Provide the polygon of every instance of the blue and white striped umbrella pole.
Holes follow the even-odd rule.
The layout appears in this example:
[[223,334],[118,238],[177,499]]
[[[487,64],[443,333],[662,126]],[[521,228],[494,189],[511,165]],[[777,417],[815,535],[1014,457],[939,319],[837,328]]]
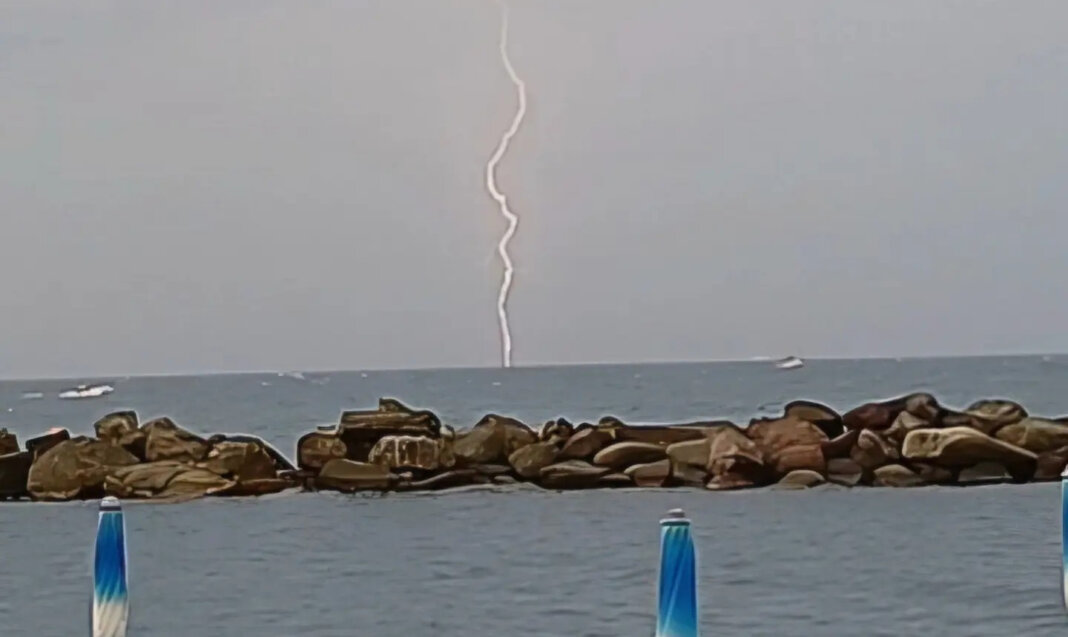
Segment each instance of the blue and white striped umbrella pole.
[[1062,597],[1066,610],[1068,610],[1068,466],[1062,473],[1061,493],[1062,507],[1061,525],[1062,543]]
[[127,581],[127,560],[124,516],[121,505],[115,497],[105,497],[100,504],[97,533],[93,561],[93,595],[91,623],[92,637],[126,637],[129,608]]
[[661,555],[658,594],[658,609],[656,637],[699,637],[698,620],[696,570],[696,557],[690,522],[681,509],[673,509],[661,523]]

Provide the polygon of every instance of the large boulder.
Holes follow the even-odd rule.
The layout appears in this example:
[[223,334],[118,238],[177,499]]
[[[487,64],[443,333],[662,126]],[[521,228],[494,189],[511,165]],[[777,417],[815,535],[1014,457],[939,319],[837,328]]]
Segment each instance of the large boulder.
[[1015,423],[1004,425],[996,431],[995,437],[1000,440],[1038,454],[1049,452],[1068,445],[1068,424],[1046,419],[1034,418],[1026,418]]
[[258,480],[275,479],[277,475],[275,462],[261,445],[251,442],[237,442],[223,441],[212,446],[204,460],[197,464],[197,467],[207,470],[219,476],[244,483]]
[[281,472],[293,472],[297,471],[297,467],[286,457],[269,443],[265,440],[259,437],[245,434],[214,434],[207,439],[208,444],[213,446],[222,442],[249,443],[256,445],[262,449],[271,459],[275,466],[276,471]]
[[850,456],[852,449],[859,437],[860,430],[855,429],[847,431],[836,437],[821,444],[821,448],[826,459],[829,460],[837,458],[847,458]]
[[832,483],[844,486],[853,487],[860,483],[864,477],[865,471],[860,465],[851,459],[847,458],[835,458],[827,461],[827,480]]
[[573,434],[562,447],[559,457],[562,460],[589,460],[602,449],[612,443],[612,436],[609,431],[593,427],[584,429],[580,429]]
[[0,500],[9,499],[17,499],[30,496],[27,489],[28,475],[33,459],[33,454],[27,451],[11,453],[0,455]]
[[966,408],[964,414],[971,418],[971,426],[990,436],[995,435],[998,430],[1005,426],[1017,423],[1028,417],[1027,411],[1020,405],[1012,401],[1001,399],[979,400]]
[[895,419],[889,428],[881,434],[884,439],[899,447],[903,444],[904,439],[910,431],[923,428],[932,428],[933,424],[929,421],[921,418],[907,411],[902,411]]
[[951,427],[943,429],[915,429],[906,436],[901,454],[910,461],[920,461],[951,469],[961,469],[986,461],[1001,463],[1018,480],[1028,480],[1033,476],[1037,463],[1036,454],[992,437],[970,427]]
[[898,450],[879,435],[868,429],[860,430],[857,441],[849,457],[866,471],[870,472],[879,467],[891,463],[899,458]]
[[179,427],[169,418],[163,417],[146,422],[141,429],[146,434],[144,459],[150,462],[165,460],[173,460],[192,463],[204,460],[209,450],[209,445],[205,439]]
[[26,451],[32,453],[35,459],[39,457],[60,443],[71,439],[69,431],[62,428],[52,428],[44,434],[31,438],[26,441]]
[[746,432],[747,436],[761,448],[769,466],[773,469],[775,475],[780,477],[796,469],[807,469],[825,475],[826,463],[821,446],[828,441],[826,434],[812,423],[792,417],[773,420],[762,420],[752,422]]
[[538,478],[542,469],[554,463],[559,452],[557,445],[551,441],[532,443],[520,448],[510,454],[507,460],[517,475],[523,478],[532,480]]
[[381,398],[377,410],[363,410],[343,411],[338,428],[338,435],[346,446],[348,459],[362,462],[368,460],[371,450],[380,439],[386,436],[420,436],[435,439],[441,437],[442,425],[437,416],[428,410],[414,410],[394,399]]
[[397,485],[398,490],[441,490],[466,486],[493,483],[492,479],[473,469],[456,469],[428,477],[417,481],[403,482]]
[[709,428],[702,439],[677,443],[669,446],[666,451],[672,462],[675,479],[684,484],[693,484],[704,474],[706,484],[710,481],[714,483],[714,488],[738,488],[765,483],[769,477],[763,452],[756,442],[750,439],[743,430],[732,424],[726,424]]
[[27,483],[28,490],[32,497],[39,500],[63,501],[81,497],[97,497],[102,493],[105,479],[119,468],[139,463],[139,459],[121,447],[107,442],[81,437],[77,437],[60,443],[37,457],[30,468]]
[[302,435],[297,443],[297,462],[299,467],[304,470],[319,471],[328,461],[336,459],[343,459],[347,457],[347,447],[336,431],[326,431],[321,429]]
[[457,464],[464,466],[479,464],[490,464],[507,462],[508,457],[519,448],[538,442],[537,434],[518,420],[489,413],[470,430],[457,435],[453,448]]
[[702,421],[673,425],[640,425],[636,426],[628,425],[613,417],[602,418],[599,427],[603,430],[608,431],[613,442],[635,442],[660,445],[664,447],[679,442],[699,439],[707,435],[708,429],[727,424],[723,421]]
[[19,452],[20,450],[16,434],[10,432],[5,428],[0,428],[0,455],[4,455]]
[[431,472],[452,467],[455,463],[451,446],[445,439],[434,439],[424,436],[385,436],[378,441],[372,449],[368,458],[369,462],[382,465],[392,470],[411,470],[424,472]]
[[776,488],[793,489],[803,489],[823,485],[826,481],[820,473],[809,470],[801,469],[792,471],[787,474],[777,483]]
[[396,477],[390,472],[388,468],[378,464],[361,462],[344,459],[334,459],[326,463],[316,478],[315,483],[319,488],[332,489],[344,492],[351,492],[367,490],[386,490],[396,481]]
[[597,485],[598,479],[613,472],[610,467],[596,466],[582,460],[567,460],[543,468],[540,472],[539,480],[542,486],[552,489],[567,489],[588,488]]
[[1068,445],[1057,449],[1038,454],[1037,466],[1033,478],[1036,481],[1048,481],[1061,479],[1061,475],[1068,463]]
[[623,473],[631,479],[636,486],[641,487],[662,487],[666,485],[672,473],[671,461],[666,458],[655,462],[638,464],[628,467]]
[[901,412],[906,411],[919,418],[934,423],[940,416],[942,409],[932,394],[924,393],[915,393],[883,401],[866,403],[846,413],[842,417],[844,427],[851,430],[860,429],[869,429],[873,431],[880,432],[890,428]]
[[667,456],[665,447],[658,444],[642,442],[618,442],[603,449],[594,456],[593,464],[620,470],[633,465],[659,461]]
[[957,479],[957,483],[963,485],[972,485],[1002,483],[1012,480],[1012,477],[1004,466],[997,462],[991,462],[987,461],[962,469],[959,473]]
[[94,423],[94,429],[97,438],[123,447],[139,458],[144,459],[147,434],[139,428],[139,422],[136,412],[129,410],[109,413]]
[[227,491],[234,486],[235,482],[206,469],[192,466],[180,461],[165,460],[133,465],[117,469],[105,478],[105,492],[109,495],[121,498],[147,498],[174,501],[184,501]]
[[784,417],[791,417],[810,422],[822,430],[829,440],[842,434],[844,430],[841,416],[828,406],[807,400],[796,400],[787,404],[784,409]]
[[900,487],[915,487],[924,485],[924,479],[910,469],[900,464],[893,464],[880,467],[874,471],[874,484],[877,486]]
[[574,426],[564,418],[559,418],[555,420],[547,422],[542,428],[539,433],[539,440],[543,442],[552,442],[558,446],[563,444],[575,433]]

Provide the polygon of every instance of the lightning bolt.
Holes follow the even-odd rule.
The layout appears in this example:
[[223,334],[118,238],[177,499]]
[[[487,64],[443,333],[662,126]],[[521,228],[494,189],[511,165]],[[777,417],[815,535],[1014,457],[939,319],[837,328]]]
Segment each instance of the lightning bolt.
[[508,252],[508,244],[516,232],[519,221],[519,217],[509,209],[505,195],[498,190],[495,177],[496,168],[508,148],[510,142],[521,126],[526,112],[526,95],[525,84],[520,78],[513,67],[507,52],[508,34],[508,6],[501,0],[496,0],[501,10],[501,23],[499,45],[500,56],[508,75],[518,94],[518,107],[510,126],[503,135],[495,151],[486,165],[486,186],[492,198],[498,203],[501,215],[507,220],[508,226],[498,244],[497,251],[503,264],[504,271],[497,302],[497,309],[502,345],[502,363],[504,367],[511,367],[512,351],[512,340],[508,317],[507,303],[514,276],[514,268]]

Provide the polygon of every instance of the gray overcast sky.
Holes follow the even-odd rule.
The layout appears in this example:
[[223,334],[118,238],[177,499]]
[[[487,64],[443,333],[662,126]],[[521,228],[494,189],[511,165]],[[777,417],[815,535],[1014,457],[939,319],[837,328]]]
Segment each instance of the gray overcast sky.
[[[854,356],[1068,350],[1068,118],[1068,4],[1062,0],[780,0],[776,1],[512,0],[512,59],[530,90],[529,118],[501,166],[500,183],[523,220],[512,249],[519,268],[511,304],[516,364],[729,358],[763,355]],[[106,1],[7,0],[0,4],[0,377],[236,370],[497,365],[499,344],[494,306],[500,272],[493,248],[504,226],[483,185],[484,164],[514,111],[514,94],[497,56],[498,12],[491,0]]]

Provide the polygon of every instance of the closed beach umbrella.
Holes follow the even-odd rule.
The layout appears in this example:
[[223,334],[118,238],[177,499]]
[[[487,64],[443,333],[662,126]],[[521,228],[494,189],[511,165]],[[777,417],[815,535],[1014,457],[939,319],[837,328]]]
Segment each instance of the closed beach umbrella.
[[121,505],[116,498],[106,497],[101,501],[98,519],[98,525],[93,560],[93,594],[91,623],[92,637],[125,637],[127,633],[127,623],[129,612],[129,605],[127,585],[127,562],[124,517]]
[[699,633],[698,626],[696,573],[696,558],[690,523],[681,509],[676,509],[669,512],[667,517],[661,521],[661,552],[658,597],[658,609],[656,637],[697,637]]
[[1062,506],[1062,596],[1066,610],[1068,610],[1068,467],[1061,474],[1062,480],[1062,490],[1061,494]]

